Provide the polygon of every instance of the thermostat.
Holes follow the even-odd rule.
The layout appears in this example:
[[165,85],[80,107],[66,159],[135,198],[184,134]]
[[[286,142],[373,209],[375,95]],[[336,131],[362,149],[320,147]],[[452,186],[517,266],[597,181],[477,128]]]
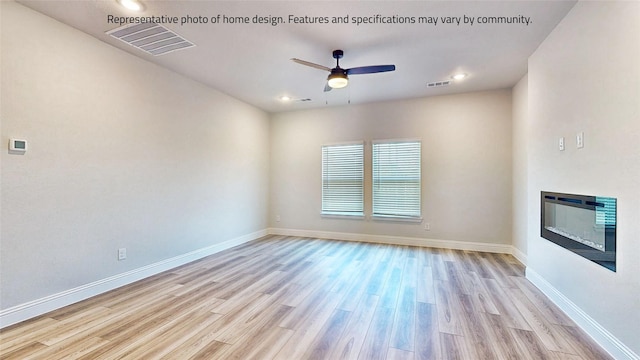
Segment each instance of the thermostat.
[[9,144],[9,151],[18,153],[23,153],[27,151],[27,140],[11,138]]

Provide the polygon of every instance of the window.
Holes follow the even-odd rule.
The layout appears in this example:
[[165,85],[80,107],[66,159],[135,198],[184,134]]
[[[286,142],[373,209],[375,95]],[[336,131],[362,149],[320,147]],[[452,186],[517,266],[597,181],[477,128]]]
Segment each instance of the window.
[[373,142],[372,170],[373,192],[373,216],[390,217],[419,218],[421,214],[421,143],[417,141],[399,141],[395,142]]
[[357,144],[337,145],[330,145],[322,146],[322,213],[330,215],[350,215],[363,216],[363,185],[364,169],[363,161],[364,147],[362,142]]

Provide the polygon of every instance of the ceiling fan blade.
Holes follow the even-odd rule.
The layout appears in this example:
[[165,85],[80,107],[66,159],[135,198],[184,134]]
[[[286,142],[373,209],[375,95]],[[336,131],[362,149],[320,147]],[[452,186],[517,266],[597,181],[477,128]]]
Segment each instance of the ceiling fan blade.
[[364,74],[384,72],[393,71],[395,70],[395,65],[378,65],[374,66],[368,66],[352,68],[346,70],[347,75]]
[[330,72],[331,70],[330,68],[322,65],[317,64],[303,60],[295,58],[291,58],[291,60],[299,64],[311,67],[318,69],[323,70]]
[[329,83],[325,84],[324,92],[327,92],[332,90],[332,86],[331,88],[328,84]]

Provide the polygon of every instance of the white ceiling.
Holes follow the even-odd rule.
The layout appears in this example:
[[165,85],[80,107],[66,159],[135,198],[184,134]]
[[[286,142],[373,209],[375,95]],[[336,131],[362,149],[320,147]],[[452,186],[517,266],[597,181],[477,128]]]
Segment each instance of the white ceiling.
[[[42,1],[21,0],[20,3],[78,29],[120,49],[201,82],[269,112],[420,97],[512,87],[526,72],[528,58],[571,8],[576,1],[248,1],[143,1],[146,8],[142,13],[134,13],[119,6],[115,0],[58,1],[54,0]],[[120,26],[106,22],[108,16],[201,16],[209,18],[219,15],[228,17],[281,16],[287,21],[289,16],[352,17],[376,16],[421,17],[437,16],[472,17],[484,16],[529,17],[531,24],[477,24],[471,25],[425,24],[304,24],[286,23],[275,26],[268,24],[168,24],[164,25],[194,43],[195,47],[155,57],[112,38],[104,33]],[[396,72],[350,76],[350,83],[346,88],[325,93],[324,89],[327,73],[289,61],[294,57],[330,67],[336,66],[331,52],[340,48],[346,53],[340,63],[343,68],[371,65],[396,64]],[[446,80],[454,73],[460,71],[469,75],[466,79],[441,88],[427,88],[427,82]],[[312,99],[286,103],[278,100],[284,94],[296,99]]]

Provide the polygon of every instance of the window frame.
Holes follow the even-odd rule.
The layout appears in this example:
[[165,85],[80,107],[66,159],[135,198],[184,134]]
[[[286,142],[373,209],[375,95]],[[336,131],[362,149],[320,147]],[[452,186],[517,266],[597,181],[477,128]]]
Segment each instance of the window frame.
[[[385,139],[383,140],[376,140],[372,141],[371,150],[371,218],[374,220],[394,221],[405,222],[422,222],[423,219],[422,214],[422,141],[419,139]],[[419,168],[417,173],[418,177],[417,196],[418,206],[418,210],[417,214],[411,215],[396,213],[382,214],[384,213],[376,213],[376,187],[379,182],[379,175],[376,177],[376,167],[379,166],[376,161],[376,146],[380,144],[400,144],[402,143],[417,143],[419,147],[417,160]]]
[[[352,142],[331,143],[321,145],[321,152],[322,156],[321,161],[321,217],[337,218],[364,219],[365,215],[365,187],[365,141],[350,141]],[[360,146],[361,153],[360,156],[360,192],[360,211],[338,210],[330,210],[325,207],[326,194],[327,188],[325,178],[325,166],[327,162],[325,159],[325,149],[331,148],[342,147],[344,146]]]

